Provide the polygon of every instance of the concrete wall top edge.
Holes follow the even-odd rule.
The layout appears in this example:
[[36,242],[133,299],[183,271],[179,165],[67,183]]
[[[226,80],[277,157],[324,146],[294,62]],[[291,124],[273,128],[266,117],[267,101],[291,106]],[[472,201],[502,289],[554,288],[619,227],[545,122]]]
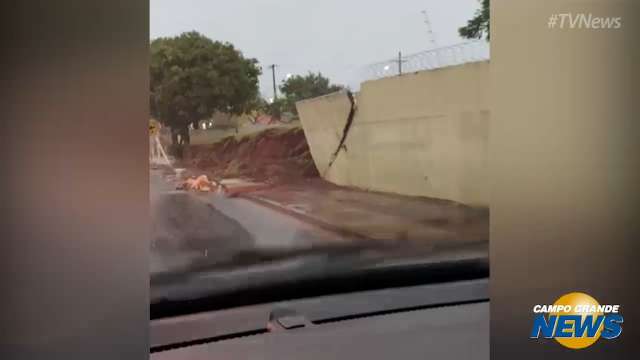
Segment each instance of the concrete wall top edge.
[[322,99],[328,99],[336,97],[347,92],[347,90],[341,90],[336,92],[335,92],[317,97],[306,99],[301,100],[296,102],[296,105],[301,104],[308,102],[315,101]]

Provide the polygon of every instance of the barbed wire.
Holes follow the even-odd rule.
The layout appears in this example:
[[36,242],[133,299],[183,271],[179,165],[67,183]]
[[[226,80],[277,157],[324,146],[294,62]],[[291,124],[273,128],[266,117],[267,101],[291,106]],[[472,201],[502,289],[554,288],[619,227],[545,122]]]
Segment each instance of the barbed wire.
[[398,75],[400,68],[399,63],[401,60],[401,65],[402,73],[406,73],[433,69],[473,62],[489,60],[490,56],[489,43],[483,40],[475,40],[457,44],[431,49],[416,53],[390,59],[370,64],[363,67],[359,76],[359,81],[373,80]]

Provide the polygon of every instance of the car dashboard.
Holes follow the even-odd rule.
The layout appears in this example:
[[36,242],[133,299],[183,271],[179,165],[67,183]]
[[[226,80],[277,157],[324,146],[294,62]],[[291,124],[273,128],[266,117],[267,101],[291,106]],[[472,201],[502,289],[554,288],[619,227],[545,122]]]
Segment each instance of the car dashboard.
[[346,293],[247,306],[151,320],[150,336],[152,359],[178,360],[213,359],[377,359],[489,359],[489,311],[488,278],[469,280]]

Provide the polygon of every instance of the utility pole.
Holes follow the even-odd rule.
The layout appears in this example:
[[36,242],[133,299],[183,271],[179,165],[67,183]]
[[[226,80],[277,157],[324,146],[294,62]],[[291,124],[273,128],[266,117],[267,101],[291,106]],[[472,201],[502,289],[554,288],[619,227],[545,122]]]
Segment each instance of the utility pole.
[[270,67],[272,71],[273,88],[274,102],[277,98],[277,89],[276,84],[275,69],[277,65],[275,64],[273,64],[268,67]]

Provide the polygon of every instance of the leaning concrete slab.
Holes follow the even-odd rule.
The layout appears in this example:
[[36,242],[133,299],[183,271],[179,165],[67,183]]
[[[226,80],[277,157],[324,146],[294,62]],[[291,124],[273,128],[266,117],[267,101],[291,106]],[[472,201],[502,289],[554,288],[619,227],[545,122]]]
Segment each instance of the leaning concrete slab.
[[296,103],[315,165],[324,179],[339,185],[355,186],[363,189],[452,200],[472,205],[488,205],[488,149],[490,112],[488,95],[489,81],[489,63],[484,61],[365,82],[356,97],[356,111],[348,136],[330,168],[333,153],[340,143],[351,107],[350,99],[345,91]]

